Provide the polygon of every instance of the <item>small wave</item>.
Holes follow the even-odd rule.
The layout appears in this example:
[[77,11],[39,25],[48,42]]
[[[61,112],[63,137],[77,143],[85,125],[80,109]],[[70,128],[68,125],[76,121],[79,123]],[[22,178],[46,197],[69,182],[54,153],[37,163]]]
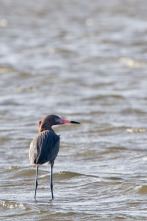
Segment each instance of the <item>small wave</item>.
[[98,176],[91,174],[85,174],[74,172],[66,171],[62,171],[57,174],[54,175],[59,177],[63,176],[64,180],[65,179],[73,178],[78,176],[89,177],[96,178],[101,180],[102,179]]
[[16,166],[11,166],[10,165],[9,170],[17,170],[21,168],[17,166]]
[[132,133],[142,133],[147,131],[147,128],[127,128],[127,132]]
[[15,70],[9,67],[1,66],[0,67],[0,74],[6,74],[10,73],[15,72]]
[[23,204],[21,203],[12,202],[7,200],[3,201],[2,200],[1,204],[4,208],[5,207],[12,209],[19,208],[25,208]]
[[128,67],[133,68],[138,68],[147,66],[147,63],[140,61],[136,61],[132,59],[124,57],[125,58],[121,58],[120,57],[119,62],[122,63]]
[[140,186],[139,191],[138,192],[142,194],[147,194],[147,185],[143,185],[145,186]]
[[9,167],[9,171],[11,171],[11,176],[13,179],[16,178],[14,179],[19,178],[30,177],[34,176],[35,172],[36,171],[32,168],[24,168],[26,167],[22,168],[17,166],[11,166],[13,167]]
[[67,171],[60,171],[58,174],[58,176],[63,176],[65,180],[67,178],[72,178],[78,176],[82,176],[84,175],[79,173]]

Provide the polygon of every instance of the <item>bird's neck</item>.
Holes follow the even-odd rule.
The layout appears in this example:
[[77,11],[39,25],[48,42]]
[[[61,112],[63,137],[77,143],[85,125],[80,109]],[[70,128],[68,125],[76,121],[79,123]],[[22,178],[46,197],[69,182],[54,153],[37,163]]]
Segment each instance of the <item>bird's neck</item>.
[[46,130],[52,130],[53,132],[52,125],[50,125],[50,124],[46,122],[46,123],[43,124],[39,126],[39,133],[42,132]]

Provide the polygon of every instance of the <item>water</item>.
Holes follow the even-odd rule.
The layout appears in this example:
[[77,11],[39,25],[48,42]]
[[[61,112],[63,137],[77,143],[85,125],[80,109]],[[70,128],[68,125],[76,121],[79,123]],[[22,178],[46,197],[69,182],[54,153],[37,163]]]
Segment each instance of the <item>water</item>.
[[[88,0],[82,1],[74,0],[70,1],[66,0],[34,0],[26,1],[12,0],[0,0],[0,123],[1,127],[0,144],[0,219],[5,221],[16,220],[88,220],[147,220],[146,208],[147,204],[147,137],[147,86],[147,43],[146,39],[147,31],[147,24],[146,1],[129,0],[95,1]],[[48,164],[39,167],[39,183],[36,202],[33,197],[35,185],[35,167],[30,165],[28,155],[30,141],[38,134],[37,124],[40,119],[51,112],[67,119],[80,121],[81,125],[64,125],[53,128],[61,137],[61,147],[54,166],[54,201],[51,201],[51,197],[49,185],[50,175],[50,168]]]

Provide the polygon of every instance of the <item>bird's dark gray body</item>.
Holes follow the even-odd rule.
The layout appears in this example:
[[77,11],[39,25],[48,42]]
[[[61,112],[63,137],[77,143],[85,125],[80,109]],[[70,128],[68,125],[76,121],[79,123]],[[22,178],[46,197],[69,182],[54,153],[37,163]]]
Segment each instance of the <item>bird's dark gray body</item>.
[[30,159],[31,164],[33,164],[40,165],[45,163],[48,162],[52,165],[54,164],[54,161],[58,153],[59,149],[60,137],[52,130],[46,130],[42,132],[39,135],[33,139],[30,145],[29,157]]

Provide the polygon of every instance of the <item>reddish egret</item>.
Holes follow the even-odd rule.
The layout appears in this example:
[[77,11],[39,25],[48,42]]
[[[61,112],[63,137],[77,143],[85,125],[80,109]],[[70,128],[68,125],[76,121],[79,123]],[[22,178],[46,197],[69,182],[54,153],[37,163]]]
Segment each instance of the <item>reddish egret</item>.
[[36,193],[38,184],[37,180],[38,176],[38,166],[39,166],[47,162],[49,162],[49,163],[51,167],[51,176],[50,181],[51,195],[52,199],[54,198],[53,195],[53,169],[54,161],[58,153],[59,149],[59,145],[60,139],[59,135],[58,135],[53,131],[52,126],[54,125],[58,125],[68,123],[80,124],[79,122],[66,120],[59,117],[55,115],[48,115],[45,117],[40,121],[39,122],[38,126],[39,128],[39,135],[33,139],[30,145],[29,156],[29,157],[31,164],[35,164],[36,166],[36,179],[35,190],[35,194],[34,198],[36,199]]

